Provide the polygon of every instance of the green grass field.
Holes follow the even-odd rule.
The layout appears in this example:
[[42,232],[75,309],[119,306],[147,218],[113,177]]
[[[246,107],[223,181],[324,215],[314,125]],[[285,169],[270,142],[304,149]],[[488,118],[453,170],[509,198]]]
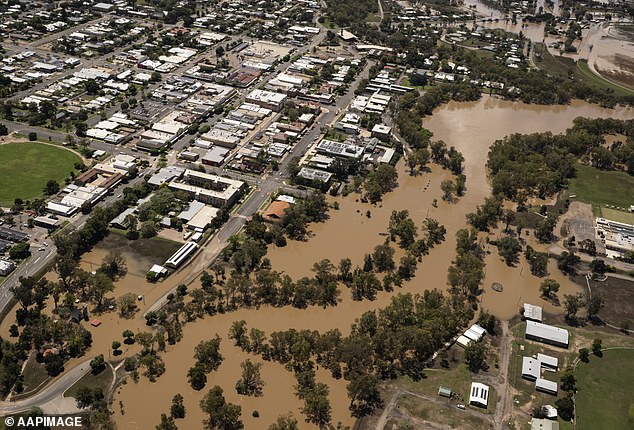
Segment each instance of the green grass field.
[[634,429],[634,399],[632,395],[631,384],[634,379],[634,350],[612,350],[604,352],[603,357],[598,357],[591,355],[589,363],[580,363],[575,371],[578,391],[575,398],[576,404],[577,430],[595,430]]
[[634,213],[624,211],[605,207],[601,207],[601,216],[604,218],[615,221],[634,225]]
[[582,80],[587,84],[596,88],[606,88],[612,90],[616,94],[622,96],[629,96],[634,95],[634,91],[619,86],[593,73],[590,69],[586,61],[580,61],[576,62],[569,58],[551,55],[545,47],[540,43],[536,43],[534,51],[541,54],[541,59],[537,60],[536,65],[541,69],[550,74],[564,76],[568,76],[572,74],[577,78]]
[[53,179],[63,185],[64,180],[74,168],[74,163],[81,161],[79,157],[73,153],[62,148],[34,142],[0,144],[0,204],[11,205],[16,198],[21,198],[25,200],[42,197],[44,188],[48,180]]
[[578,75],[582,76],[588,81],[592,82],[598,86],[606,87],[614,91],[615,94],[626,96],[630,96],[634,94],[634,91],[630,90],[626,88],[615,84],[600,76],[599,76],[591,71],[586,61],[580,59],[577,64]]
[[625,208],[630,206],[634,200],[634,177],[623,172],[611,171],[605,171],[582,165],[577,165],[577,177],[571,181],[565,196],[576,195],[574,199],[583,202],[592,204],[596,215],[598,213],[598,209],[603,206],[608,205],[616,206]]
[[82,387],[88,387],[92,389],[101,388],[105,396],[109,389],[113,377],[113,373],[110,366],[106,365],[106,368],[102,372],[97,375],[93,375],[90,371],[80,379],[64,393],[64,397],[76,397],[78,390]]

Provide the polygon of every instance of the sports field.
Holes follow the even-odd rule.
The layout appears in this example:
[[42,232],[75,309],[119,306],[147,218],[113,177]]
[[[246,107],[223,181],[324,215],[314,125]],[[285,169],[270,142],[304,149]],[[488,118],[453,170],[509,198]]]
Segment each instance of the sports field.
[[11,143],[0,145],[0,205],[10,206],[17,197],[24,200],[42,197],[44,188],[48,180],[53,179],[63,186],[64,180],[74,170],[74,163],[81,161],[80,157],[65,149],[51,145],[33,142],[23,142],[19,143]]
[[581,430],[597,430],[634,429],[634,400],[632,396],[631,384],[634,379],[634,350],[608,350],[603,353],[603,357],[590,356],[590,363],[578,363],[575,373],[577,379],[576,410],[576,429]]
[[608,205],[627,208],[634,202],[634,177],[624,172],[600,170],[589,166],[581,165],[577,165],[577,177],[571,180],[566,195],[575,195],[574,200],[592,204],[595,215],[600,216],[600,207]]

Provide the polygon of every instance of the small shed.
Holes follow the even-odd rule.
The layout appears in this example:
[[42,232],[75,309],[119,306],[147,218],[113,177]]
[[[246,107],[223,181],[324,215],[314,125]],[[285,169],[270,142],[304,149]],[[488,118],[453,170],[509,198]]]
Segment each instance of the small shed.
[[94,319],[90,321],[91,326],[96,327],[100,326],[102,323],[102,321],[98,319]]
[[526,303],[524,305],[524,312],[523,314],[526,319],[542,323],[542,307]]
[[438,391],[438,395],[441,396],[449,398],[453,397],[452,396],[452,391],[451,389],[446,387],[440,386]]
[[467,347],[471,341],[471,340],[466,337],[463,335],[462,335],[457,338],[456,343],[462,347]]

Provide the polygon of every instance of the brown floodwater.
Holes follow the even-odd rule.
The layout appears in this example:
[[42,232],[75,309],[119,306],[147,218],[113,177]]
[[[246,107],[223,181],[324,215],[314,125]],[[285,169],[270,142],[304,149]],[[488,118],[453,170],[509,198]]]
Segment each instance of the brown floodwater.
[[[544,131],[562,132],[579,116],[633,118],[631,109],[608,110],[577,101],[568,106],[537,106],[508,102],[484,96],[480,101],[469,103],[449,103],[424,120],[425,127],[433,131],[436,138],[456,147],[464,154],[468,193],[453,204],[441,200],[440,182],[451,175],[437,166],[432,166],[431,172],[411,177],[403,164],[399,164],[399,187],[387,195],[381,205],[374,206],[357,201],[357,194],[337,199],[341,209],[331,211],[327,222],[311,226],[312,236],[307,242],[290,242],[285,248],[271,248],[268,255],[275,270],[282,271],[295,278],[311,275],[310,268],[315,261],[328,257],[336,265],[341,258],[350,257],[354,264],[362,264],[364,254],[383,241],[391,210],[407,208],[418,226],[428,216],[439,220],[448,230],[446,241],[432,250],[419,265],[416,277],[403,285],[399,292],[417,293],[432,288],[447,290],[446,271],[455,254],[455,232],[465,226],[465,214],[474,210],[490,192],[484,167],[489,144],[513,132],[526,133]],[[244,319],[250,327],[258,327],[267,333],[292,328],[324,331],[337,328],[347,335],[351,323],[364,312],[385,306],[394,293],[379,293],[375,301],[356,302],[351,300],[349,292],[342,288],[342,301],[337,307],[324,309],[317,307],[301,310],[290,308],[277,309],[266,307],[255,310],[242,310],[185,324],[182,341],[161,354],[166,364],[166,372],[153,384],[142,376],[137,384],[130,381],[118,389],[113,402],[114,417],[119,429],[148,429],[159,423],[161,413],[168,413],[173,394],[180,393],[185,397],[186,418],[178,422],[179,428],[200,429],[203,416],[198,404],[208,389],[217,384],[223,387],[227,400],[240,405],[246,429],[266,429],[278,415],[292,412],[300,422],[300,429],[316,429],[306,423],[300,411],[302,404],[294,394],[295,377],[279,364],[266,362],[262,369],[264,396],[257,398],[237,395],[234,386],[240,375],[240,363],[248,357],[257,362],[259,358],[243,353],[226,338],[233,321]],[[480,298],[482,306],[503,319],[512,318],[524,301],[543,305],[547,313],[558,313],[562,311],[539,298],[538,286],[542,279],[531,275],[523,260],[514,269],[505,266],[494,247],[489,247],[484,292]],[[114,311],[98,316],[104,323],[98,328],[89,327],[95,341],[89,355],[108,354],[111,340],[120,339],[123,329],[144,330],[142,312],[161,295],[188,275],[187,269],[177,272],[160,284],[148,284],[144,277],[148,261],[137,261],[133,255],[127,255],[129,273],[117,282],[114,297],[130,291],[147,299],[138,303],[141,310],[133,320],[121,320]],[[193,351],[197,343],[216,334],[223,338],[221,350],[225,360],[218,370],[209,374],[206,388],[199,392],[193,390],[187,382],[186,371],[194,364]],[[345,381],[333,379],[320,368],[317,379],[329,385],[333,421],[351,425],[355,422],[349,415]],[[82,268],[95,270],[108,250],[97,248],[82,259]],[[561,283],[560,295],[582,290],[562,276],[551,261],[551,276]],[[503,283],[504,291],[498,293],[491,290],[492,282]],[[137,352],[133,346],[123,356]],[[260,418],[251,417],[254,410],[259,412]],[[438,208],[431,206],[434,199],[438,199]]]

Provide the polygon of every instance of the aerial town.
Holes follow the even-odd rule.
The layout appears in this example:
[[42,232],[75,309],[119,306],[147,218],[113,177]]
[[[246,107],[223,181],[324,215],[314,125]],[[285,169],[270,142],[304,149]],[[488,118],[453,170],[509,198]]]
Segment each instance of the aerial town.
[[0,13],[0,428],[66,429],[73,418],[85,429],[409,430],[416,429],[620,430],[634,427],[634,329],[634,5],[624,0],[257,0],[40,1],[1,0]]

